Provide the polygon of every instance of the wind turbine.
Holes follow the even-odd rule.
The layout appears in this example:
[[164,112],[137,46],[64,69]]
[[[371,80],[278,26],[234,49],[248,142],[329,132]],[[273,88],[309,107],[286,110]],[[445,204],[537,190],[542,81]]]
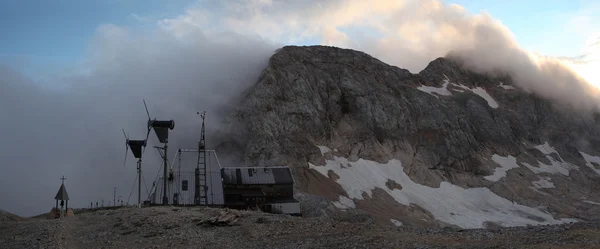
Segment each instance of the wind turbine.
[[164,153],[161,155],[163,159],[164,168],[163,175],[163,192],[162,205],[168,205],[167,186],[167,173],[168,165],[167,158],[168,152],[167,154],[168,144],[169,130],[173,130],[175,125],[173,120],[162,120],[152,119],[148,110],[145,100],[143,100],[145,108],[148,118],[147,129],[148,127],[146,140],[147,140],[151,130],[154,129],[156,135],[160,143],[164,143],[163,147]]
[[141,208],[141,187],[142,175],[141,177],[142,171],[141,166],[142,160],[142,156],[143,152],[142,147],[144,147],[144,151],[147,144],[147,139],[145,140],[130,140],[123,129],[122,130],[124,135],[126,139],[126,147],[124,165],[125,166],[127,161],[128,149],[129,148],[134,156],[134,157],[138,159],[137,163],[138,181],[138,208]]

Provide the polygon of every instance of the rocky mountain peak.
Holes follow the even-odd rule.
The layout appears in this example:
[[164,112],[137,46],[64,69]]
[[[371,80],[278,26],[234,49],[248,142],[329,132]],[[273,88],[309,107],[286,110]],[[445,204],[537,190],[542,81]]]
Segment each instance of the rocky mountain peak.
[[476,73],[465,68],[459,58],[455,57],[440,57],[430,62],[418,75],[422,77],[426,85],[436,86],[440,87],[446,79],[450,79],[454,83],[463,85],[471,88],[480,87],[488,89],[495,89],[498,85],[511,86],[513,85],[511,78],[504,73],[500,72],[492,73],[484,75]]
[[[417,74],[384,63],[362,52],[332,47],[316,46],[300,47],[288,46],[276,51],[254,87],[248,90],[238,107],[224,123],[221,133],[226,135],[217,149],[223,154],[233,155],[230,162],[248,165],[289,165],[295,167],[299,192],[323,196],[332,201],[344,197],[345,203],[352,203],[381,216],[381,209],[397,214],[435,217],[435,211],[416,197],[412,200],[422,209],[413,209],[398,199],[391,198],[394,192],[384,186],[373,188],[383,190],[377,199],[371,193],[369,202],[361,196],[352,197],[348,189],[356,189],[361,187],[343,185],[349,182],[368,182],[373,175],[367,174],[358,179],[345,179],[340,174],[349,170],[351,164],[368,162],[374,165],[395,162],[399,164],[393,172],[402,172],[412,183],[439,189],[444,182],[463,188],[490,188],[497,196],[530,205],[551,202],[550,206],[554,213],[579,218],[588,216],[580,210],[573,210],[571,203],[578,198],[600,198],[597,194],[582,195],[587,183],[597,174],[590,161],[596,152],[588,150],[588,158],[582,154],[582,137],[588,145],[600,140],[600,124],[591,118],[558,110],[550,102],[518,89],[507,76],[477,74],[462,67],[460,62],[449,58],[437,58]],[[555,181],[554,190],[536,188],[535,182],[539,174],[550,174]],[[343,159],[350,166],[339,169],[319,172],[320,168]],[[499,165],[507,168],[502,177],[496,180]],[[392,181],[404,187],[403,176]],[[554,174],[575,170],[573,174]],[[559,192],[567,198],[552,195]],[[351,178],[357,175],[345,175]]]

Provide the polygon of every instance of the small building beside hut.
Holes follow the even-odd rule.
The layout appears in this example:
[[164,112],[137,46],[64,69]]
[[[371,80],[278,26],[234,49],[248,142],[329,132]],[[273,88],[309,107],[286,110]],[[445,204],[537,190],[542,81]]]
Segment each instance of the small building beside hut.
[[273,166],[269,167],[225,167],[221,169],[223,189],[224,201],[226,207],[240,209],[259,209],[265,212],[297,215],[301,215],[300,204],[293,196],[294,182],[291,169],[285,166]]

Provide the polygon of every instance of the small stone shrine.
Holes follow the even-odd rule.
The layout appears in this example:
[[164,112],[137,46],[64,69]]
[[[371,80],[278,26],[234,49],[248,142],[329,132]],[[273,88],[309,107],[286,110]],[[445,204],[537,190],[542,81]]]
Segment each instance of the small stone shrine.
[[[68,202],[69,198],[64,184],[65,176],[61,177],[62,183],[55,197],[56,203],[56,207],[55,207],[59,214],[54,217],[58,218],[66,216],[66,212],[62,211],[64,210],[68,210]],[[59,200],[60,202],[60,210],[59,207]],[[65,207],[65,209],[62,208]]]

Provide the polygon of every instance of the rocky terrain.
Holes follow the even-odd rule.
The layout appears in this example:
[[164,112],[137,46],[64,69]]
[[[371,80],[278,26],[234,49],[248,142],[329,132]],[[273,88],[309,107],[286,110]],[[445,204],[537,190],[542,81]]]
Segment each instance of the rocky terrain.
[[460,229],[456,228],[432,229],[397,227],[391,224],[386,226],[372,221],[351,221],[340,218],[305,218],[248,211],[241,211],[239,220],[233,224],[221,226],[208,224],[204,222],[224,211],[219,209],[205,208],[153,207],[144,209],[128,208],[84,212],[72,217],[57,219],[31,219],[9,223],[0,223],[0,242],[3,248],[193,248],[444,248],[598,248],[600,244],[600,222],[591,222],[546,226],[485,229]]
[[[453,225],[476,228],[492,223],[505,226],[513,224],[540,224],[592,219],[600,215],[600,175],[600,116],[596,113],[581,113],[559,106],[522,89],[506,75],[497,72],[494,76],[478,74],[464,68],[459,60],[451,58],[438,58],[417,74],[384,63],[362,52],[332,47],[317,46],[303,47],[287,46],[276,52],[255,85],[246,91],[236,109],[225,121],[221,129],[221,143],[217,148],[220,154],[235,155],[228,160],[247,165],[293,165],[299,192],[315,196],[323,196],[338,207],[365,210],[383,223],[395,219],[409,225],[436,227]],[[448,217],[458,215],[480,217],[478,221]],[[489,212],[496,218],[485,217]]]
[[4,210],[0,210],[0,222],[3,223],[8,223],[18,221],[22,221],[26,219],[24,218],[19,216],[5,211]]

